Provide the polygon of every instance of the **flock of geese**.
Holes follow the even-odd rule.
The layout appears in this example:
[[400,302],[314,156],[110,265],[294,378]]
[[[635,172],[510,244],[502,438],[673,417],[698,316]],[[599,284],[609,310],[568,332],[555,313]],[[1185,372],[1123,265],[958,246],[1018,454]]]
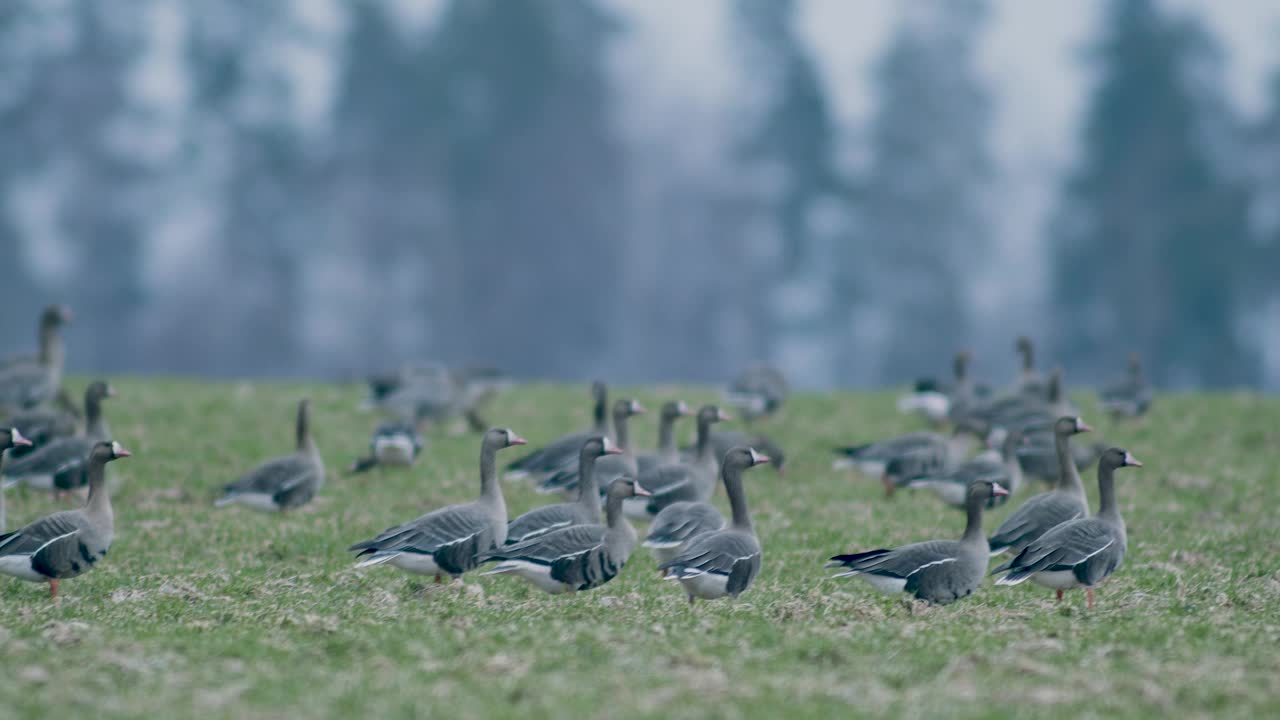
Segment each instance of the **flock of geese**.
[[[713,403],[694,410],[673,398],[658,413],[658,446],[650,451],[634,447],[630,425],[647,410],[633,398],[610,400],[604,383],[591,385],[593,424],[498,466],[498,452],[528,443],[510,428],[487,428],[481,415],[489,398],[509,384],[499,373],[482,367],[458,371],[428,366],[369,379],[370,403],[392,418],[375,427],[367,455],[354,461],[347,472],[363,472],[375,466],[412,466],[422,450],[421,424],[460,416],[483,433],[480,444],[478,499],[440,508],[349,546],[357,567],[389,566],[444,582],[473,571],[517,577],[550,594],[579,592],[605,585],[620,573],[638,545],[652,552],[661,576],[680,585],[689,602],[738,596],[749,588],[761,569],[763,552],[744,489],[745,472],[764,463],[785,474],[787,457],[775,441],[749,428],[781,410],[789,390],[780,372],[768,367],[749,368],[725,390],[725,403],[749,422],[747,432],[718,429],[731,415]],[[837,464],[880,479],[889,495],[903,489],[924,490],[967,514],[962,537],[835,555],[830,563],[840,577],[859,577],[880,590],[942,606],[970,595],[982,584],[992,556],[1005,555],[996,585],[1015,585],[1028,580],[1058,591],[1085,587],[1092,608],[1094,587],[1119,568],[1126,550],[1125,524],[1114,495],[1115,470],[1142,464],[1122,448],[1074,445],[1071,438],[1091,430],[1066,399],[1059,370],[1045,378],[1036,373],[1032,343],[1023,337],[1017,344],[1024,365],[1013,386],[998,393],[970,381],[968,353],[956,354],[953,381],[920,380],[899,408],[921,414],[936,428],[836,450]],[[59,581],[85,573],[107,554],[115,532],[108,464],[131,454],[110,436],[101,405],[115,394],[107,382],[91,382],[80,411],[62,390],[63,345],[59,330],[72,316],[56,305],[39,316],[39,353],[0,360],[1,474],[5,488],[16,483],[51,492],[88,491],[83,507],[48,515],[0,536],[0,573],[47,584],[56,598]],[[266,461],[225,487],[215,503],[282,513],[303,507],[323,488],[326,470],[311,429],[311,403],[305,398],[297,404],[295,452]],[[1142,416],[1152,402],[1135,355],[1126,381],[1100,393],[1104,407],[1117,416]],[[504,478],[565,498],[510,518],[502,489]],[[1030,478],[1043,478],[1051,487],[1028,498],[989,537],[983,530],[983,512],[1021,493]],[[1101,506],[1091,515],[1079,470],[1096,462]],[[694,443],[679,446],[675,427],[686,417],[694,418]],[[712,499],[721,484],[730,506],[727,519]],[[0,491],[0,532],[5,531],[4,496]],[[642,538],[631,522],[648,523]],[[968,457],[974,444],[988,448]]]

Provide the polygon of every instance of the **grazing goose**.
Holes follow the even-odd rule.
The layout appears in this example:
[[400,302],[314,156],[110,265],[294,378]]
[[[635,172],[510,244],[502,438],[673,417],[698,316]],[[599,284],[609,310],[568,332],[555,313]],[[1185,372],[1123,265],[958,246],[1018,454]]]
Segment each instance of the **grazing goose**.
[[103,441],[93,446],[88,458],[89,494],[85,506],[81,509],[58,512],[35,521],[16,531],[0,536],[0,572],[28,581],[49,583],[51,596],[57,598],[59,581],[77,576],[91,569],[97,561],[106,555],[112,543],[114,532],[114,517],[105,476],[105,467],[108,462],[132,455],[117,442]]
[[885,487],[886,495],[891,496],[895,489],[892,476],[887,474],[891,466],[901,468],[905,465],[911,473],[920,474],[939,471],[956,466],[967,454],[972,443],[971,437],[959,431],[949,436],[931,432],[915,432],[872,443],[835,449],[835,453],[841,457],[833,464],[833,469],[855,468],[863,475],[880,478]]
[[412,466],[423,448],[423,440],[414,422],[406,420],[391,420],[379,424],[371,437],[369,454],[354,461],[347,471],[353,474],[365,472],[377,466]]
[[[950,471],[897,480],[898,483],[909,488],[929,490],[947,505],[960,509],[966,509],[968,490],[974,482],[981,480],[997,482],[1008,491],[1006,495],[992,497],[990,508],[1006,501],[1009,496],[1015,493],[1022,482],[1022,471],[1016,453],[1017,446],[1021,444],[1021,432],[1016,430],[1005,436],[999,457],[980,456],[961,464]],[[891,467],[885,474],[891,475]]]
[[637,477],[637,482],[653,494],[648,498],[633,498],[625,501],[623,507],[628,516],[639,519],[649,519],[655,516],[666,506],[679,501],[706,501],[713,492],[719,465],[714,447],[710,441],[711,426],[717,422],[729,420],[729,416],[714,405],[706,405],[699,409],[697,416],[696,456],[691,462],[656,467]]
[[[632,476],[637,475],[637,462],[630,443],[629,428],[629,418],[645,413],[645,408],[635,399],[619,399],[614,404],[612,412],[615,446],[622,451],[612,457],[601,459],[595,466],[595,476],[598,485],[596,492],[602,495],[614,479],[623,475]],[[579,481],[578,464],[563,469],[547,477],[537,488],[542,493],[560,492],[568,494],[575,494]]]
[[110,438],[110,432],[102,411],[102,400],[116,396],[114,389],[105,381],[95,381],[87,387],[84,398],[86,425],[83,434],[55,439],[34,451],[12,460],[3,470],[5,484],[22,483],[31,487],[62,492],[87,486],[87,471],[89,453],[94,445]]
[[725,393],[726,403],[739,409],[745,421],[749,424],[759,418],[766,418],[776,413],[786,400],[788,389],[785,378],[779,369],[768,366],[756,366],[746,370],[731,382]]
[[64,344],[58,329],[72,319],[68,308],[55,305],[47,308],[41,314],[39,325],[39,353],[35,362],[16,360],[0,371],[0,408],[11,410],[34,407],[55,397],[61,386],[64,361]]
[[447,506],[428,513],[406,523],[388,528],[373,539],[352,545],[348,551],[357,552],[357,567],[367,567],[386,563],[410,572],[433,576],[438,584],[445,575],[456,578],[477,566],[479,555],[504,544],[507,534],[507,512],[496,470],[496,454],[498,450],[527,443],[510,429],[495,428],[486,432],[482,439],[480,455],[480,497],[477,501]]
[[1140,356],[1135,352],[1129,355],[1128,366],[1128,376],[1124,381],[1102,389],[1099,393],[1100,404],[1115,418],[1130,417],[1140,417],[1148,411],[1152,398],[1151,391],[1145,381]]
[[223,487],[224,495],[215,502],[217,507],[238,503],[257,510],[281,512],[299,508],[311,501],[324,484],[325,478],[324,464],[310,429],[310,399],[304,398],[298,403],[296,415],[296,449],[294,453],[269,460],[259,465],[236,481]]
[[584,442],[591,437],[600,436],[608,436],[614,440],[608,424],[608,399],[607,386],[602,382],[595,382],[590,389],[594,404],[593,415],[594,420],[592,428],[588,431],[569,434],[515,460],[507,465],[505,477],[510,480],[530,478],[538,482],[544,476],[552,474],[570,466]]
[[968,487],[966,501],[967,523],[961,540],[936,540],[910,544],[894,549],[881,549],[832,557],[827,567],[844,568],[835,577],[859,576],[880,591],[891,594],[905,592],[930,604],[945,605],[968,596],[979,586],[986,572],[989,553],[986,538],[982,530],[983,512],[993,498],[1006,495],[1007,491],[997,483],[980,479]]
[[725,455],[722,477],[731,508],[731,522],[728,528],[700,534],[689,540],[674,557],[660,565],[659,570],[666,571],[667,579],[679,581],[683,586],[691,605],[698,598],[711,600],[727,596],[735,598],[749,587],[761,566],[762,550],[752,524],[742,483],[742,474],[745,469],[770,461],[752,448],[735,448]]
[[620,572],[630,556],[636,541],[636,533],[621,511],[622,502],[629,497],[646,495],[647,491],[629,477],[619,477],[612,482],[606,493],[606,525],[586,524],[561,528],[514,545],[507,545],[484,556],[483,562],[499,562],[484,575],[513,574],[523,578],[539,589],[551,594],[589,590],[609,582]]
[[590,438],[582,446],[579,456],[579,481],[577,485],[577,502],[546,505],[534,509],[518,517],[509,524],[505,544],[510,545],[523,542],[555,530],[575,525],[596,524],[600,522],[600,499],[596,482],[598,460],[607,455],[618,455],[623,451],[605,436]]
[[1080,417],[1064,417],[1057,420],[1054,430],[1058,471],[1056,483],[1052,490],[1029,498],[1000,525],[989,541],[992,554],[1011,552],[1016,555],[1029,544],[1054,527],[1064,522],[1088,516],[1087,497],[1076,465],[1071,458],[1070,436],[1092,430]]
[[[31,446],[31,441],[24,437],[18,428],[0,428],[0,470],[2,470],[5,463],[12,450]],[[7,511],[3,485],[0,487],[0,534],[7,530]]]
[[1057,600],[1061,601],[1065,589],[1086,587],[1088,608],[1092,609],[1094,604],[1093,588],[1112,574],[1122,564],[1127,548],[1126,527],[1115,499],[1114,472],[1121,467],[1142,467],[1142,463],[1122,448],[1110,448],[1100,457],[1098,471],[1100,506],[1098,515],[1068,521],[1054,527],[1024,548],[1012,559],[992,573],[1008,572],[996,581],[996,585],[1017,585],[1028,579],[1057,591]]
[[674,433],[675,423],[681,418],[692,414],[687,405],[682,401],[669,401],[662,406],[659,418],[658,445],[657,451],[637,454],[637,472],[643,472],[658,466],[677,463],[681,458],[674,439]]

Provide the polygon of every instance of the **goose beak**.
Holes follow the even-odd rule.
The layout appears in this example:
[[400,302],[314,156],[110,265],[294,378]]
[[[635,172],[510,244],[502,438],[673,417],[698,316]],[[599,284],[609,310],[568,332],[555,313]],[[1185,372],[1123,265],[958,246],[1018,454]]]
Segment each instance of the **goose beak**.
[[677,406],[677,414],[681,416],[687,416],[691,414],[691,411],[688,405],[682,401],[678,401]]
[[70,323],[73,319],[73,313],[69,307],[64,307],[61,314],[62,316],[62,321],[65,323]]
[[1009,491],[998,483],[992,483],[992,493],[994,497],[1001,497],[1009,495]]
[[1143,463],[1136,458],[1130,453],[1126,453],[1125,460],[1125,465],[1133,467],[1144,467]]
[[733,419],[732,415],[722,410],[718,410],[717,413],[718,413],[717,417],[719,421],[732,421]]
[[519,445],[524,445],[528,444],[528,441],[522,437],[515,434],[511,432],[509,439],[509,444],[514,446]]
[[1082,418],[1077,421],[1077,432],[1090,432],[1094,429],[1086,423]]
[[610,445],[604,449],[604,453],[608,455],[616,455],[623,454],[623,449],[615,445]]
[[767,463],[771,461],[770,457],[766,455],[758,453],[755,453],[753,459],[753,465],[757,465]]
[[113,387],[108,385],[106,388],[105,395],[107,397],[116,397],[118,393]]
[[649,497],[653,494],[648,490],[644,488],[638,483],[634,483],[633,487],[635,496],[644,497]]
[[634,414],[643,414],[647,411],[640,403],[636,401],[632,401],[631,406],[631,412]]
[[31,446],[32,442],[21,434],[17,428],[11,428],[11,441],[14,446]]

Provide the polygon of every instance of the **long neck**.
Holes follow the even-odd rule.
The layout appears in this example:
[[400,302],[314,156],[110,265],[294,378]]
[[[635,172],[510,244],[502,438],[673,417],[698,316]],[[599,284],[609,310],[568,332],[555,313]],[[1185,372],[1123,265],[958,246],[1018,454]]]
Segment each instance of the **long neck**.
[[607,495],[605,508],[606,526],[611,530],[619,528],[626,520],[623,511],[623,502],[624,498],[620,495],[612,492]]
[[984,503],[979,496],[969,498],[966,507],[966,526],[962,540],[971,542],[977,540],[987,542],[982,530]]
[[101,409],[101,398],[96,394],[87,394],[85,400],[85,406],[86,430],[88,435],[92,437],[100,437],[105,435],[105,429]]
[[660,420],[658,436],[658,449],[661,454],[670,454],[675,452],[674,429],[677,417],[672,415],[664,415]]
[[53,366],[61,366],[63,358],[63,344],[58,330],[52,326],[45,325],[40,328],[38,343],[38,359],[40,364],[46,367]]
[[1020,438],[1007,441],[1004,453],[1004,463],[1009,474],[1008,479],[1008,490],[1011,494],[1015,493],[1022,483],[1023,475],[1021,464],[1016,452],[1017,446],[1020,442]]
[[1055,446],[1059,469],[1055,489],[1073,491],[1082,496],[1084,495],[1083,484],[1071,454],[1069,434],[1061,433],[1055,433]]
[[302,451],[314,452],[316,447],[310,431],[309,408],[305,405],[299,407],[296,419],[296,446],[297,450]]
[[1103,519],[1117,524],[1122,523],[1120,512],[1115,498],[1114,475],[1115,468],[1108,464],[1100,463],[1098,469],[1098,477],[1100,500],[1100,506],[1098,516]]
[[593,412],[593,428],[596,432],[607,433],[608,428],[607,415],[607,393],[600,391],[595,394],[595,404]]
[[1029,375],[1034,372],[1034,351],[1029,347],[1025,347],[1021,349],[1022,359],[1022,370],[1025,375]]
[[94,514],[111,512],[111,506],[109,494],[106,485],[106,462],[96,459],[92,459],[87,470],[89,493],[85,508],[87,512]]
[[723,480],[730,503],[732,514],[732,524],[735,529],[750,532],[754,532],[741,478],[743,468],[738,465],[726,465],[723,471]]
[[700,417],[697,424],[696,443],[696,454],[698,459],[703,460],[710,458],[712,451],[710,440],[710,436],[711,420]]
[[619,447],[625,452],[630,452],[628,421],[628,412],[614,412],[613,418],[615,430],[615,438]]
[[497,479],[496,466],[496,456],[497,448],[489,442],[484,442],[481,447],[480,462],[481,488],[481,498],[485,500],[498,501],[502,500],[501,488]]
[[578,501],[590,514],[593,519],[598,519],[600,515],[600,502],[599,491],[594,474],[596,459],[594,454],[582,453],[580,457],[580,463],[578,483]]

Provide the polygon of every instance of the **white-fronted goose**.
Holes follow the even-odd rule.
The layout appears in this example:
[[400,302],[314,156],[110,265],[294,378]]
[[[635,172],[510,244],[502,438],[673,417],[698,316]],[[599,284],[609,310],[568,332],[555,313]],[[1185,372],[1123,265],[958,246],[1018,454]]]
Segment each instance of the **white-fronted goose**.
[[760,570],[762,551],[752,523],[742,482],[742,474],[746,469],[770,461],[752,448],[734,448],[723,459],[722,477],[731,508],[731,522],[728,528],[697,535],[687,542],[675,557],[660,565],[659,570],[666,572],[667,579],[680,581],[691,605],[698,598],[710,600],[727,596],[735,598],[748,588]]
[[1020,336],[1016,342],[1016,351],[1021,357],[1021,366],[1013,387],[1015,394],[1043,397],[1046,388],[1043,379],[1035,368],[1035,357],[1034,344],[1028,336]]
[[774,367],[761,365],[749,368],[743,372],[731,382],[725,393],[726,404],[738,408],[745,421],[749,424],[759,418],[764,418],[775,414],[785,402],[788,392],[787,382],[781,371]]
[[968,596],[979,586],[986,572],[989,553],[986,538],[982,531],[982,513],[992,499],[1008,492],[997,483],[979,480],[968,488],[966,503],[967,523],[961,540],[935,540],[912,544],[893,549],[881,549],[832,557],[828,567],[844,568],[835,577],[859,576],[880,591],[891,594],[906,593],[932,604],[945,605]]
[[547,593],[556,594],[588,590],[603,585],[616,577],[630,557],[636,541],[636,532],[622,513],[621,504],[626,498],[645,495],[646,491],[630,477],[619,477],[612,482],[606,493],[606,525],[590,524],[565,527],[514,545],[508,545],[487,554],[485,562],[497,561],[498,565],[484,574],[515,574]]
[[[31,441],[24,437],[18,428],[0,428],[0,471],[2,471],[9,454],[16,448],[30,447]],[[0,484],[0,534],[7,530],[7,511],[4,493],[4,487]]]
[[726,521],[722,514],[709,502],[680,501],[669,505],[661,510],[653,519],[643,545],[649,548],[660,566],[675,558],[687,542],[704,533],[723,529],[726,525]]
[[507,532],[507,511],[496,469],[496,452],[501,449],[526,444],[525,440],[509,429],[495,428],[486,432],[482,439],[480,455],[480,497],[477,501],[452,505],[432,511],[409,522],[388,528],[373,539],[352,545],[349,550],[357,553],[357,567],[367,567],[386,563],[410,572],[434,576],[437,583],[446,575],[455,578],[476,567],[479,555],[505,543]]
[[224,494],[214,505],[221,506],[236,503],[258,510],[280,512],[299,508],[312,500],[325,482],[325,468],[310,428],[310,399],[304,398],[298,403],[295,428],[296,448],[294,453],[269,460],[261,464],[236,481],[223,487]]
[[695,458],[690,462],[656,467],[638,476],[637,481],[652,494],[648,498],[633,498],[624,502],[623,507],[630,518],[647,519],[654,517],[666,506],[679,501],[706,501],[713,492],[719,468],[719,459],[710,440],[711,426],[715,423],[729,419],[729,415],[713,405],[706,405],[699,409],[697,416],[697,437]]
[[1128,376],[1124,381],[1099,390],[1099,399],[1103,408],[1114,417],[1139,417],[1145,414],[1151,405],[1152,395],[1151,390],[1145,382],[1140,355],[1134,351],[1128,358]]
[[669,401],[662,406],[659,418],[658,441],[657,451],[637,454],[637,471],[641,473],[658,466],[678,463],[680,459],[680,453],[674,438],[675,423],[681,418],[692,414],[687,405],[682,401]]
[[0,409],[12,410],[33,407],[50,400],[57,394],[61,386],[64,362],[64,346],[59,329],[72,318],[68,308],[55,305],[45,309],[40,316],[39,329],[39,353],[34,363],[17,361],[0,371]]
[[995,554],[1009,551],[1016,554],[1047,531],[1064,522],[1088,516],[1087,499],[1078,470],[1071,457],[1070,436],[1090,431],[1090,427],[1079,417],[1063,417],[1058,420],[1054,429],[1058,470],[1056,483],[1052,490],[1029,498],[1000,525],[989,541],[991,552]]
[[505,477],[510,480],[529,478],[538,483],[545,475],[554,473],[571,466],[576,460],[578,451],[587,439],[597,436],[607,436],[614,439],[609,427],[607,386],[602,382],[597,381],[591,385],[591,393],[593,400],[593,425],[590,430],[569,434],[519,458],[507,465]]
[[110,433],[102,409],[102,401],[116,395],[114,389],[105,381],[95,381],[87,387],[84,398],[86,423],[83,434],[56,439],[30,453],[9,462],[3,470],[4,478],[7,484],[21,483],[34,488],[63,492],[83,487],[87,484],[87,472],[89,454],[94,445],[110,438]]
[[28,581],[49,583],[51,597],[57,597],[59,580],[75,577],[91,569],[109,550],[114,536],[114,517],[105,476],[106,463],[131,455],[119,443],[104,441],[94,445],[88,458],[89,494],[85,506],[81,509],[58,512],[35,521],[16,531],[0,537],[0,572]]
[[1126,526],[1115,499],[1114,472],[1121,467],[1142,467],[1142,463],[1122,448],[1110,448],[1099,459],[1098,476],[1100,495],[1100,509],[1096,516],[1067,521],[1053,528],[1028,545],[1016,556],[992,573],[1008,572],[996,581],[996,585],[1016,585],[1028,579],[1057,591],[1057,599],[1061,601],[1064,589],[1086,587],[1089,609],[1094,605],[1093,588],[1112,574],[1122,564],[1127,548]]
[[590,438],[582,446],[579,456],[579,481],[577,485],[578,498],[576,502],[547,505],[536,508],[518,517],[509,524],[505,544],[510,545],[523,542],[555,530],[576,525],[600,524],[600,498],[595,480],[599,461],[606,455],[618,455],[623,451],[605,436]]
[[[965,509],[969,489],[975,481],[985,480],[998,483],[1009,492],[1005,495],[993,497],[991,506],[1004,503],[1010,495],[1016,493],[1022,482],[1022,471],[1015,451],[1021,442],[1021,432],[1016,430],[1005,435],[1000,453],[995,457],[985,454],[963,463],[949,471],[895,480],[907,488],[928,490],[950,507]],[[892,476],[893,467],[887,469],[886,474]]]
[[[629,431],[629,419],[645,412],[645,408],[635,399],[619,399],[613,404],[612,417],[614,429],[613,443],[621,452],[611,457],[599,459],[594,468],[597,485],[596,492],[602,494],[615,478],[625,475],[634,477],[637,473],[637,462],[631,443]],[[559,492],[571,495],[576,494],[579,478],[579,464],[565,468],[546,477],[538,486],[538,491],[544,493]]]
[[353,462],[347,471],[353,474],[365,472],[377,466],[397,466],[406,467],[414,464],[423,447],[423,440],[414,422],[407,420],[391,420],[378,424],[371,437],[369,454]]
[[972,439],[969,435],[958,432],[949,436],[931,432],[915,432],[862,445],[837,448],[833,451],[839,456],[832,469],[855,468],[864,476],[880,478],[888,495],[892,495],[895,488],[891,478],[886,473],[892,461],[899,460],[898,466],[907,465],[912,473],[921,474],[938,471],[957,466],[967,454],[972,444]]

